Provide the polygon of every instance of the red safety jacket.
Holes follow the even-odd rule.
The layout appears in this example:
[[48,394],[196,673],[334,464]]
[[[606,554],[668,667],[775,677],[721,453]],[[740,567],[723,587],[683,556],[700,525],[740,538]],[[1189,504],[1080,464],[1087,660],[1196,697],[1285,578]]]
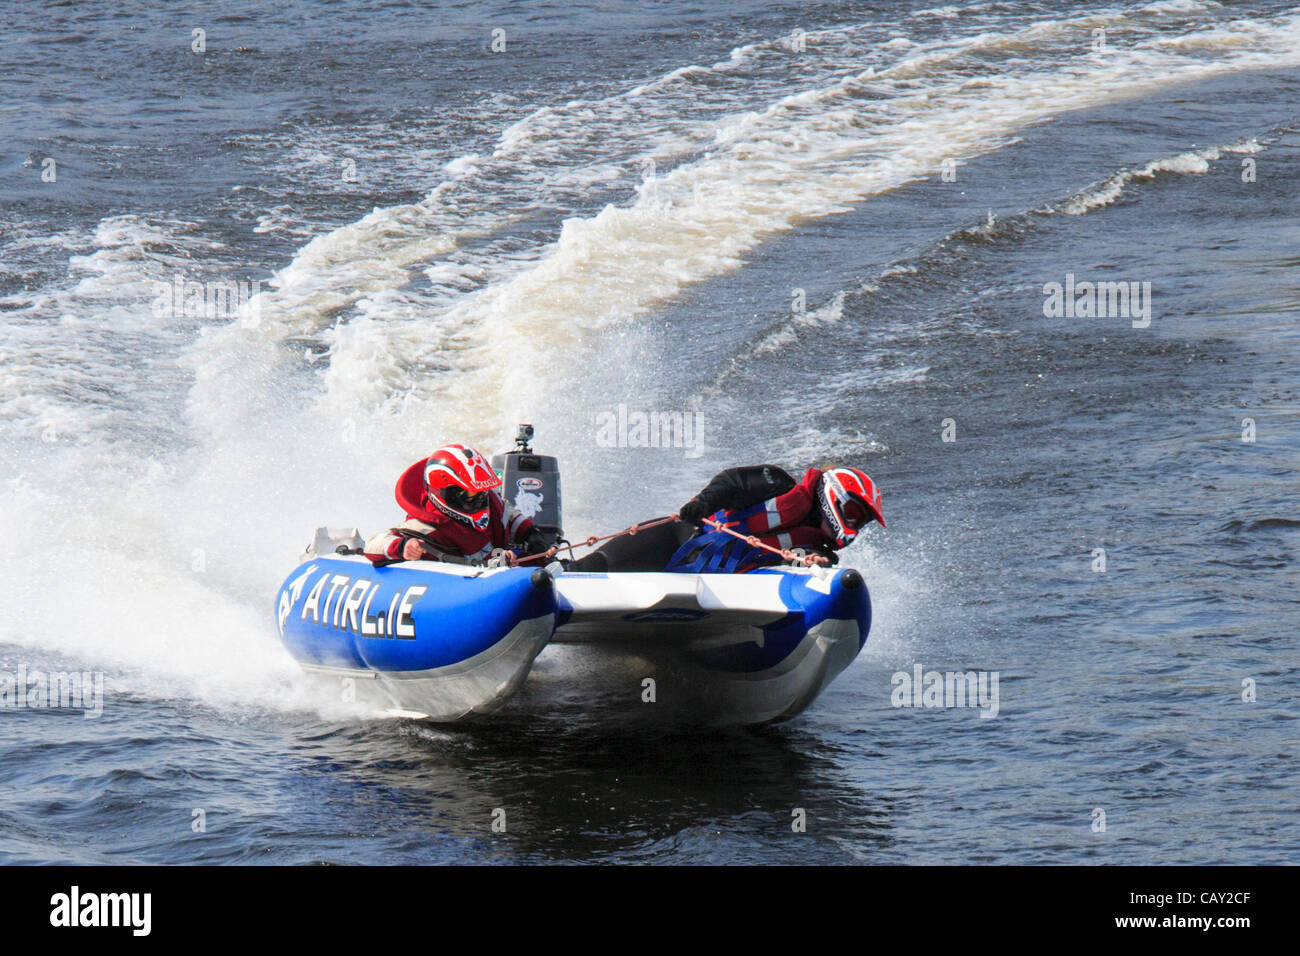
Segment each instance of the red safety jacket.
[[[779,549],[800,548],[825,554],[834,550],[834,540],[821,528],[822,518],[815,496],[815,486],[823,473],[811,467],[797,485],[785,471],[773,466],[755,466],[754,468],[732,469],[717,476],[696,498],[707,505],[722,504],[711,516],[739,534],[756,536],[762,544]],[[724,532],[706,527],[701,533],[685,542],[671,558],[664,570],[698,573],[740,573],[781,562],[781,556],[755,547]],[[752,503],[755,490],[761,488],[760,469],[767,471],[766,482],[773,487],[790,489],[782,493]]]
[[371,537],[365,544],[365,554],[373,563],[401,560],[406,538],[399,533],[403,529],[415,531],[431,539],[451,554],[479,560],[487,558],[494,549],[520,545],[533,529],[533,523],[512,507],[506,506],[495,491],[489,492],[490,516],[488,527],[482,530],[475,529],[440,510],[429,499],[423,483],[427,457],[410,466],[398,480],[395,489],[395,499],[405,512],[408,519],[400,525]]

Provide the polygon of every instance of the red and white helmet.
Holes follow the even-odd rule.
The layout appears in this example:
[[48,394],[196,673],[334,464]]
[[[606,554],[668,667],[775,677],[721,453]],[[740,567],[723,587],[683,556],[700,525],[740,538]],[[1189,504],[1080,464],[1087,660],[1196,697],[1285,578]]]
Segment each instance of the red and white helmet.
[[842,549],[852,542],[861,528],[873,519],[885,526],[880,492],[865,473],[856,468],[836,467],[824,471],[817,485],[817,494],[824,520],[824,528],[834,540],[836,549]]
[[425,488],[430,502],[449,516],[479,530],[487,529],[490,518],[490,491],[500,486],[501,482],[488,461],[477,451],[460,444],[451,444],[438,449],[426,460],[424,476]]

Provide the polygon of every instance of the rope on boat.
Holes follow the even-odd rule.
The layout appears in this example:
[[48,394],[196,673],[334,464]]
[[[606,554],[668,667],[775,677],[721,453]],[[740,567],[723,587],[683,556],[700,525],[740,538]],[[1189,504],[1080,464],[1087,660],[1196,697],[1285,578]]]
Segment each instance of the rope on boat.
[[[561,550],[567,550],[571,559],[574,555],[574,547],[592,547],[599,542],[609,540],[626,535],[635,535],[638,531],[682,520],[678,515],[670,516],[636,524],[617,532],[603,536],[592,536],[580,542],[572,543],[565,541],[537,554],[517,558],[514,564],[519,565],[538,560],[550,560]],[[739,534],[726,524],[707,517],[702,521],[717,530],[728,534],[752,546],[778,555],[784,560],[807,567],[829,564],[829,560],[821,555],[796,553],[795,550],[778,548],[765,544],[756,536]]]
[[641,522],[617,532],[603,536],[591,536],[580,542],[571,542],[565,541],[561,544],[554,545],[544,552],[532,555],[516,558],[516,565],[538,560],[552,558],[561,550],[567,550],[571,559],[574,555],[574,549],[578,547],[592,547],[599,542],[609,540],[626,535],[635,535],[638,531],[681,520],[677,515],[667,517],[645,522]]
[[820,555],[810,554],[802,554],[790,549],[782,549],[765,544],[756,536],[751,535],[747,536],[735,531],[728,525],[705,516],[702,521],[716,530],[724,532],[747,543],[751,546],[779,555],[784,560],[807,567],[812,567],[818,565],[829,564],[828,559]]

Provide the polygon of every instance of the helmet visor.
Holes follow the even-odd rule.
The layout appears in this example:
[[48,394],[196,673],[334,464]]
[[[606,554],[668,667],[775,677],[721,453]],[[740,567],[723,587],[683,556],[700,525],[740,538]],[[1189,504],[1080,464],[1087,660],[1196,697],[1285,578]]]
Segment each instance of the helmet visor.
[[487,508],[489,499],[488,492],[484,491],[471,494],[460,487],[452,485],[443,490],[443,496],[446,503],[454,509],[466,514],[473,514]]
[[857,496],[852,496],[841,503],[841,512],[844,523],[849,530],[856,531],[860,530],[872,517],[868,509]]

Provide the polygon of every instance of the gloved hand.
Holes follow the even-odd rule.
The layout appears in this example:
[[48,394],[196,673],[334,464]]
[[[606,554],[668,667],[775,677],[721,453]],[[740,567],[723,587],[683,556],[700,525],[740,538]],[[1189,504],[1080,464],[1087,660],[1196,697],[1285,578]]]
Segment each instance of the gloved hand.
[[539,530],[533,529],[527,536],[523,544],[523,553],[528,556],[541,553],[547,550],[549,546],[544,536]]
[[702,503],[693,498],[680,508],[678,515],[681,519],[694,525],[698,528],[703,526],[703,518],[707,517],[710,513]]
[[507,549],[494,549],[485,563],[487,568],[512,567],[516,566],[516,557],[514,553]]

